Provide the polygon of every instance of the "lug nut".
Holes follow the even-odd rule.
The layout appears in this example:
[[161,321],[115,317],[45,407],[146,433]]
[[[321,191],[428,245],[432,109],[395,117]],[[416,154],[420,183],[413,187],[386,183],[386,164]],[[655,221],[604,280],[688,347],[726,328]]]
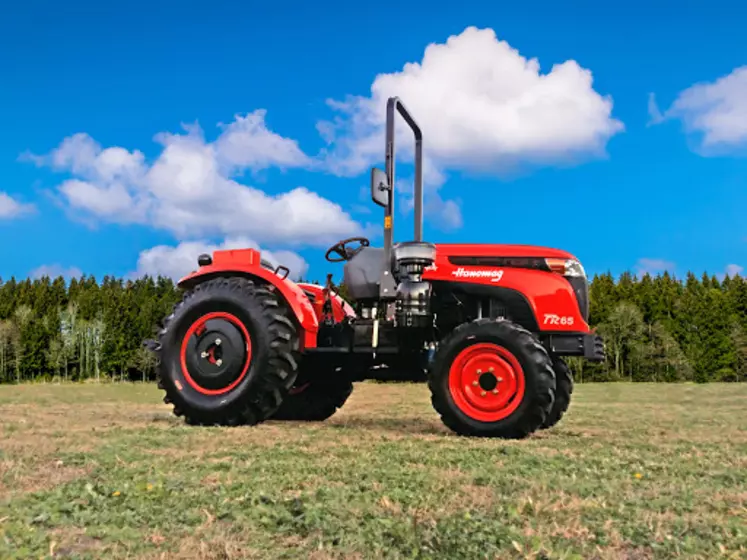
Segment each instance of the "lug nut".
[[215,343],[216,347],[217,346],[221,345],[222,342],[220,338],[216,338]]
[[478,375],[482,374],[482,370],[481,369],[477,369],[477,372],[476,372]]
[[494,372],[494,368],[492,367],[490,367],[489,370],[490,373],[493,373]]
[[204,350],[201,354],[201,358],[205,359],[206,358],[209,356],[209,353],[205,351]]
[[220,367],[222,364],[222,359],[217,359],[216,362],[216,366]]
[[478,382],[477,381],[473,381],[472,384],[473,386],[477,386],[478,384]]
[[497,381],[500,382],[504,381],[503,380],[503,378],[501,377],[497,377]]
[[486,391],[482,391],[481,394],[481,396],[486,396]]
[[498,394],[498,389],[493,389],[492,393],[494,394]]

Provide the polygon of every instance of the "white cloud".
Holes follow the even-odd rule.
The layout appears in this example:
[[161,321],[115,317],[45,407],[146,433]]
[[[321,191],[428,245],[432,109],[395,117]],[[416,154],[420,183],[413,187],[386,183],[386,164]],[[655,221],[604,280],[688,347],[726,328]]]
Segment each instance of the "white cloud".
[[132,152],[119,147],[103,148],[86,134],[78,133],[64,140],[58,148],[51,154],[52,166],[59,170],[69,170],[78,175],[94,180],[109,182],[120,180],[126,182],[135,181],[143,175],[145,170],[144,156],[141,152],[136,150]]
[[[206,253],[210,254],[217,250],[245,248],[260,248],[256,242],[246,237],[227,238],[219,245],[204,241],[194,241],[182,242],[176,246],[160,245],[141,252],[137,264],[137,270],[131,275],[138,277],[146,275],[156,276],[161,275],[177,280],[197,268],[197,257],[201,254]],[[304,259],[296,253],[288,251],[269,251],[261,250],[262,258],[267,260],[276,266],[281,264],[289,268],[290,272],[289,277],[296,279],[307,271],[308,265]]]
[[26,155],[25,159],[71,173],[74,177],[59,184],[58,191],[71,208],[110,222],[147,224],[172,233],[180,240],[201,239],[207,237],[247,236],[264,244],[327,245],[342,238],[361,233],[363,229],[341,206],[303,187],[274,195],[236,181],[230,176],[244,170],[258,171],[270,167],[308,167],[313,165],[295,142],[269,131],[264,124],[265,112],[260,110],[222,126],[222,132],[214,142],[207,142],[198,126],[186,126],[184,134],[161,133],[155,137],[163,149],[152,164],[148,164],[140,151],[131,151],[118,147],[104,149],[86,134],[77,134],[66,139],[47,156]]
[[14,218],[24,214],[27,214],[33,212],[35,208],[32,204],[24,204],[19,202],[6,193],[1,191],[0,192],[0,220]]
[[54,279],[61,276],[66,279],[79,278],[83,275],[82,270],[74,266],[66,267],[56,263],[55,264],[43,265],[31,271],[29,274],[30,278],[37,279],[46,276]]
[[725,269],[725,275],[732,277],[739,275],[741,275],[745,268],[736,264],[728,264]]
[[[604,154],[607,141],[624,128],[621,122],[611,117],[612,100],[593,90],[592,73],[571,60],[553,66],[548,72],[542,74],[538,60],[526,58],[504,41],[498,40],[493,30],[470,27],[458,35],[449,37],[445,44],[428,44],[421,62],[406,64],[400,72],[378,75],[372,84],[370,97],[351,96],[344,101],[331,101],[330,106],[341,114],[334,122],[321,123],[318,127],[331,144],[327,165],[340,175],[359,174],[372,162],[382,160],[386,101],[389,96],[399,96],[423,129],[425,151],[434,166],[440,169],[461,169],[497,172],[525,164],[554,164]],[[412,144],[404,132],[399,145]]]
[[700,137],[699,150],[705,155],[747,146],[747,65],[734,69],[730,74],[721,77],[712,82],[697,83],[679,93],[671,107],[663,113],[663,119],[677,119],[683,122],[686,133],[694,133]]
[[660,274],[666,271],[673,273],[676,266],[674,262],[668,261],[663,259],[647,258],[640,258],[636,264],[636,269],[639,275],[647,274],[654,275]]
[[291,168],[296,167],[307,167],[312,165],[312,160],[301,150],[296,141],[281,136],[267,129],[265,122],[266,110],[257,110],[244,116],[236,115],[234,122],[227,125],[221,125],[223,132],[215,143],[216,152],[219,162],[230,170],[241,169],[261,170],[271,167]]
[[[446,181],[445,175],[426,161],[423,172],[424,190],[423,214],[430,224],[443,231],[451,231],[461,228],[463,224],[460,201],[456,200],[444,199],[438,190]],[[405,179],[397,179],[395,191],[399,194],[402,208],[406,214],[414,209],[414,177],[409,177]]]
[[[607,141],[625,127],[611,116],[612,101],[593,90],[591,73],[572,60],[554,66],[543,74],[537,59],[527,59],[505,41],[499,41],[493,30],[468,27],[461,34],[449,37],[445,43],[428,45],[420,62],[406,63],[401,71],[376,76],[369,96],[348,96],[344,101],[330,100],[328,105],[338,113],[334,120],[318,123],[317,130],[329,144],[325,157],[328,169],[340,176],[355,176],[383,159],[386,104],[388,97],[398,96],[422,128],[424,136],[424,202],[429,222],[446,229],[460,227],[462,220],[458,201],[444,199],[438,192],[447,179],[445,172],[452,169],[497,174],[508,173],[524,166],[561,164],[604,155]],[[412,135],[400,118],[397,125],[398,155],[412,159]]]
[[657,104],[656,97],[654,93],[649,93],[648,102],[649,126],[661,123],[665,118],[662,114]]
[[59,185],[58,189],[72,207],[84,209],[98,217],[120,222],[140,222],[144,220],[146,214],[138,212],[139,208],[145,210],[148,201],[137,199],[131,195],[127,187],[121,183],[108,184],[104,182],[89,182],[76,179],[70,179]]
[[442,230],[447,231],[455,230],[461,228],[463,224],[461,209],[458,202],[454,200],[444,200],[437,194],[432,195],[434,196],[429,197],[424,205],[424,213],[429,216],[435,216],[437,221],[436,225]]

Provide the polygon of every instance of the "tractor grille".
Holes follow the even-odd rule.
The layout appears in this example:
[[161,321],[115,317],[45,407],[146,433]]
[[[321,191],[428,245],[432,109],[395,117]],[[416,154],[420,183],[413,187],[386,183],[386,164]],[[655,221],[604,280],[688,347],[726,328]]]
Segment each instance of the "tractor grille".
[[582,315],[585,321],[588,322],[589,314],[589,302],[588,283],[585,277],[572,276],[574,277],[566,277],[573,289]]

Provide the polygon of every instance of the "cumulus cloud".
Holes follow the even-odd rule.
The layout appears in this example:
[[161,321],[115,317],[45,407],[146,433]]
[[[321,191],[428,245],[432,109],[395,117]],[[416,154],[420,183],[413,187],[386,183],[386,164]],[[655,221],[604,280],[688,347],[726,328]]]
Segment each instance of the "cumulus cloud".
[[28,214],[34,210],[34,206],[30,204],[26,204],[19,202],[5,192],[0,191],[0,220],[14,218],[24,214]]
[[83,274],[81,270],[77,267],[72,266],[70,267],[65,267],[57,263],[54,264],[42,265],[30,272],[29,275],[31,278],[36,279],[46,276],[53,279],[57,278],[61,276],[68,280],[72,278],[80,278]]
[[[327,102],[337,115],[332,121],[319,122],[317,128],[329,145],[325,163],[333,173],[345,176],[356,175],[383,158],[386,101],[390,97],[399,96],[423,129],[426,160],[426,198],[444,183],[443,171],[460,170],[499,174],[529,165],[548,165],[571,162],[604,155],[608,139],[625,128],[622,123],[612,117],[612,99],[594,91],[591,72],[570,59],[543,73],[538,60],[526,58],[504,41],[498,39],[493,30],[468,27],[461,34],[449,37],[445,43],[427,45],[421,61],[405,64],[401,71],[378,75],[373,82],[369,96],[354,96]],[[411,157],[411,133],[399,122],[397,134],[403,157]],[[455,201],[436,201],[434,205],[443,207],[442,219],[454,222],[458,206]]]
[[675,269],[676,263],[662,259],[650,258],[640,258],[636,264],[636,271],[641,275],[647,274],[654,275],[660,274],[666,271],[673,273]]
[[232,175],[248,170],[257,171],[273,166],[282,168],[312,166],[311,159],[302,152],[295,141],[279,136],[266,128],[264,111],[256,111],[222,126],[222,132],[214,142],[208,142],[197,125],[186,126],[183,134],[162,133],[155,137],[163,149],[151,164],[139,150],[129,151],[121,147],[103,148],[87,134],[77,134],[66,139],[47,156],[25,156],[37,164],[68,172],[74,176],[59,185],[58,191],[71,208],[110,222],[146,224],[170,232],[181,240],[215,237],[247,236],[261,243],[326,245],[341,238],[361,233],[362,228],[341,206],[303,187],[274,195],[236,181]]
[[705,155],[747,147],[747,66],[742,66],[733,70],[730,74],[721,77],[712,82],[697,83],[679,93],[671,107],[664,112],[659,120],[676,119],[682,122],[686,132],[699,136],[698,150]]
[[555,65],[546,73],[541,73],[539,60],[526,58],[504,41],[498,39],[493,30],[470,27],[458,35],[449,37],[445,43],[428,45],[420,62],[406,64],[400,72],[378,75],[372,84],[370,97],[352,96],[343,101],[330,101],[331,107],[340,113],[337,120],[319,125],[332,145],[327,161],[332,170],[341,174],[356,174],[383,155],[383,132],[387,97],[399,96],[423,128],[427,155],[437,167],[444,169],[496,170],[522,163],[550,164],[578,157],[602,154],[610,137],[623,130],[623,123],[611,117],[612,100],[593,89],[591,72],[572,60]]
[[[248,248],[259,249],[259,245],[255,241],[245,237],[227,238],[222,244],[216,244],[206,241],[189,241],[181,243],[176,246],[160,245],[141,252],[137,264],[137,269],[131,276],[141,277],[145,275],[170,277],[176,281],[197,268],[197,256],[204,253],[210,254],[217,250]],[[260,249],[263,260],[264,258],[276,266],[281,264],[289,268],[291,278],[296,279],[304,274],[308,268],[307,262],[298,254],[290,251],[268,251]]]
[[312,160],[300,148],[295,140],[283,137],[269,130],[266,126],[265,121],[266,111],[261,109],[243,116],[236,114],[234,122],[227,125],[220,124],[223,131],[215,144],[218,161],[230,171],[235,170],[249,169],[256,171],[272,167],[288,168],[301,167],[308,167],[312,165]]
[[442,198],[438,194],[434,194],[427,199],[424,210],[425,215],[436,215],[439,218],[437,226],[444,231],[449,231],[461,228],[463,224],[461,209],[457,200],[446,200]]
[[[423,170],[424,192],[423,212],[432,226],[442,231],[451,231],[461,228],[463,224],[461,208],[459,200],[444,199],[439,191],[440,187],[446,182],[446,176],[429,161],[425,161]],[[414,209],[414,176],[397,179],[395,190],[398,194],[404,213],[408,213]]]

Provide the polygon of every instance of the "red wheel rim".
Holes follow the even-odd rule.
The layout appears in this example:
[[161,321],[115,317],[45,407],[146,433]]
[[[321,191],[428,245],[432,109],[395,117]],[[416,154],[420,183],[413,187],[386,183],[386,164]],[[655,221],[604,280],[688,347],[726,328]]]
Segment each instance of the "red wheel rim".
[[514,412],[522,401],[525,389],[525,379],[523,369],[515,356],[504,347],[490,343],[479,343],[470,346],[461,351],[454,360],[449,371],[449,391],[456,406],[466,415],[475,420],[483,422],[494,422],[504,419]]
[[[252,356],[251,345],[251,338],[245,325],[235,316],[226,312],[212,312],[202,316],[193,323],[184,335],[181,347],[180,358],[182,373],[188,385],[201,394],[214,396],[227,393],[233,389],[245,378],[250,366]],[[223,320],[237,329],[241,334],[246,355],[238,375],[230,384],[218,389],[212,389],[201,386],[189,372],[187,354],[192,337],[201,337],[206,331],[206,322],[217,319]],[[214,364],[215,360],[214,350],[208,352],[207,360]]]

